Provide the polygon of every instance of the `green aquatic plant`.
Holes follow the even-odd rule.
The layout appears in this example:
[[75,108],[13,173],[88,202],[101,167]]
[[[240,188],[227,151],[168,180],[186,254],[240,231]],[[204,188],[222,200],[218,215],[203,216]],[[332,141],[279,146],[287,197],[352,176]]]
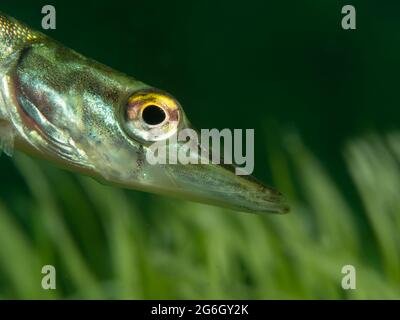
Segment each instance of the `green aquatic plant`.
[[[111,298],[134,299],[160,298],[237,299],[311,299],[364,299],[400,299],[400,198],[397,194],[400,186],[400,134],[392,134],[384,137],[372,136],[351,141],[344,149],[344,157],[358,201],[351,201],[338,186],[332,172],[328,172],[321,163],[304,145],[296,135],[288,135],[283,141],[284,148],[269,151],[270,163],[276,185],[289,195],[293,210],[289,215],[269,216],[230,212],[226,209],[149,195],[144,199],[138,193],[101,185],[93,180],[75,176],[18,153],[13,160],[21,175],[22,187],[15,189],[11,197],[0,196],[0,298]],[[55,265],[57,272],[57,289],[45,291],[41,287],[41,267],[47,264]],[[356,290],[342,290],[342,266],[349,264],[356,268]]]

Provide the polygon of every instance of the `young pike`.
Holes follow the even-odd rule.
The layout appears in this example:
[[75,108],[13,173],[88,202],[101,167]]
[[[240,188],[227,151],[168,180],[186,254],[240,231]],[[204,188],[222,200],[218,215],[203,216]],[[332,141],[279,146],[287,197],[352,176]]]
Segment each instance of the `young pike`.
[[239,211],[284,213],[288,210],[280,193],[269,188],[249,176],[236,176],[232,167],[213,164],[185,165],[150,165],[145,158],[145,152],[153,142],[169,138],[182,129],[191,127],[180,104],[170,95],[85,57],[15,20],[0,13],[0,148],[10,156],[14,148],[46,159],[66,169],[88,175],[105,183],[162,194],[167,194],[197,201],[231,208]]

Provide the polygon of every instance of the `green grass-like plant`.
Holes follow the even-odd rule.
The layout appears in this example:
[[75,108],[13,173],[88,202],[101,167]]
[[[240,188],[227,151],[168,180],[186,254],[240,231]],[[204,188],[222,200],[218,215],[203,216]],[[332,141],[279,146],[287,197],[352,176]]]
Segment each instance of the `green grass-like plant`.
[[[0,298],[52,299],[58,298],[183,299],[400,299],[400,293],[400,175],[400,134],[392,134],[384,137],[373,136],[352,141],[345,147],[344,156],[359,204],[354,204],[338,187],[333,176],[303,144],[297,135],[288,135],[283,141],[284,148],[269,151],[270,163],[276,186],[287,194],[292,207],[291,214],[262,216],[232,212],[220,208],[146,194],[145,201],[140,193],[102,185],[88,178],[80,177],[57,169],[44,162],[18,154],[12,160],[20,173],[24,186],[11,200],[0,196]],[[57,290],[43,290],[41,286],[41,267],[46,264],[55,265],[57,272]],[[343,290],[341,286],[343,265],[352,264],[357,269],[356,290]]]

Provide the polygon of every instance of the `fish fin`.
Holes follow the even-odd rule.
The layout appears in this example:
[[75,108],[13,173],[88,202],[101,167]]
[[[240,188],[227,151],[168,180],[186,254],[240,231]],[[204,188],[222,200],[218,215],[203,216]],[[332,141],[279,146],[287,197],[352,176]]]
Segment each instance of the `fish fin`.
[[[11,125],[6,103],[3,96],[3,92],[0,90],[0,156],[3,152],[7,155],[11,157],[14,151],[14,140],[16,133],[12,125]],[[0,69],[0,81],[2,82],[7,75],[7,74],[15,65],[20,55],[20,51],[15,51],[17,52],[12,53],[3,60]]]
[[[16,133],[31,144],[34,148],[45,154],[51,154],[72,163],[81,166],[89,166],[86,154],[76,146],[75,142],[67,130],[62,130],[52,123],[52,120],[42,113],[43,105],[40,106],[33,98],[37,92],[30,91],[23,84],[16,74],[16,69],[19,59],[29,51],[29,48],[24,48],[7,57],[5,62],[0,66],[1,88],[0,107],[3,111],[4,115],[14,128],[10,133]],[[5,135],[2,144],[7,152],[10,152],[14,135]],[[28,138],[34,131],[35,139]],[[47,100],[43,99],[42,104]]]
[[0,120],[0,154],[3,152],[7,155],[11,157],[13,155],[14,145],[14,141],[15,133],[12,127],[8,124]]
[[67,131],[60,129],[47,118],[42,113],[30,99],[21,92],[18,100],[21,106],[24,111],[36,125],[38,134],[46,143],[35,145],[38,149],[42,149],[43,151],[52,153],[63,159],[81,166],[90,166],[87,162],[87,157],[85,153],[77,147],[74,140]]

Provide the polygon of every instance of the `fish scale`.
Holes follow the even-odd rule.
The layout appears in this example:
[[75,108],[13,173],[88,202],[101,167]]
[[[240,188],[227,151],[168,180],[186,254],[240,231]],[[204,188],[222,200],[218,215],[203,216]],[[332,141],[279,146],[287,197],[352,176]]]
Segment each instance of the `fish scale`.
[[45,36],[38,32],[33,31],[23,24],[12,18],[5,15],[0,12],[0,61],[6,58],[10,54],[16,50],[24,46],[39,40]]

